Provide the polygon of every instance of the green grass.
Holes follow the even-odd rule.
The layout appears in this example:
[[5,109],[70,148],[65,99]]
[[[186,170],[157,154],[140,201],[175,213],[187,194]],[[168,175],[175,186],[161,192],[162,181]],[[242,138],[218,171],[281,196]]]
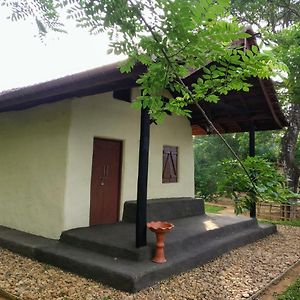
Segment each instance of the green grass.
[[217,206],[210,204],[205,203],[205,212],[208,213],[218,213],[223,210],[226,208],[223,206]]
[[[260,219],[259,222],[279,225],[283,225],[294,226],[300,227],[300,219],[298,219],[290,221],[282,221],[268,220]],[[300,300],[300,296],[299,295],[299,300]]]
[[277,300],[299,300],[300,298],[300,276],[296,281],[287,288],[282,294],[278,296]]

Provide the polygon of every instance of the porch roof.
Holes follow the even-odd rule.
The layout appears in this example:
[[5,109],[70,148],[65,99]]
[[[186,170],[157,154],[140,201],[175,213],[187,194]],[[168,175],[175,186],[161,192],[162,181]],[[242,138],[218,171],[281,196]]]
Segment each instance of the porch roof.
[[[125,101],[130,101],[128,90],[136,85],[136,78],[146,70],[143,65],[137,65],[131,73],[121,74],[118,68],[118,63],[115,63],[76,74],[30,86],[20,88],[6,91],[0,93],[0,113],[10,111],[21,110],[43,104],[79,97],[112,91],[115,93],[115,97]],[[249,92],[231,92],[226,96],[222,96],[220,101],[216,104],[201,101],[201,105],[221,133],[227,133],[249,131],[252,123],[256,130],[269,130],[280,129],[287,124],[277,99],[273,84],[271,80],[261,80],[257,78],[253,78],[249,81],[252,85]],[[204,119],[195,105],[191,105],[190,108],[192,112],[190,121],[195,135],[202,134],[211,134],[210,129]],[[199,75],[199,70],[190,74],[185,80],[188,85],[196,81]]]
[[[251,78],[248,82],[252,85],[250,88],[249,92],[238,91],[230,92],[227,96],[222,96],[217,104],[201,101],[201,106],[220,133],[227,133],[242,132],[249,131],[253,125],[254,129],[259,131],[280,129],[287,125],[287,122],[279,104],[272,80],[268,79]],[[191,105],[191,123],[194,135],[215,134],[209,126],[197,107],[195,105]]]

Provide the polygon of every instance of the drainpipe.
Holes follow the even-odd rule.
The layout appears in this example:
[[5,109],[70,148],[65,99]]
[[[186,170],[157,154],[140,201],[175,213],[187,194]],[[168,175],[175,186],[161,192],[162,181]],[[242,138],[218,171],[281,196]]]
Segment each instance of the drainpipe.
[[138,175],[137,192],[136,220],[136,247],[139,248],[147,245],[147,229],[146,225],[147,219],[147,195],[148,173],[149,147],[150,125],[150,119],[148,109],[143,108],[141,109],[140,132],[139,157]]

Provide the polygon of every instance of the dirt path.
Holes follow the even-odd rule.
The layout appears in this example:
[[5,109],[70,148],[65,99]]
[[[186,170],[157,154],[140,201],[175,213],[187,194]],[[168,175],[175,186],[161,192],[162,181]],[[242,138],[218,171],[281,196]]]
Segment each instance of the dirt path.
[[285,275],[279,282],[272,285],[257,299],[261,300],[276,300],[278,295],[285,291],[289,285],[293,283],[296,279],[300,277],[300,263],[298,263],[298,265],[292,269],[288,271]]
[[234,214],[234,207],[232,206],[226,206],[224,210],[220,211],[220,213],[226,215],[230,215]]

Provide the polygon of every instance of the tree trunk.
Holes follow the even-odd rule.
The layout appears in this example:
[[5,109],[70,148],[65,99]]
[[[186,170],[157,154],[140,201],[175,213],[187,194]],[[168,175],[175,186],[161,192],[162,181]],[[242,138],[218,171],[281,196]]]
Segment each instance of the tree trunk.
[[299,182],[300,170],[295,159],[295,157],[297,142],[300,130],[300,103],[292,103],[290,108],[288,117],[289,125],[282,139],[281,156],[281,161],[283,164],[284,171],[287,181],[288,186],[291,191],[297,193],[298,189]]

